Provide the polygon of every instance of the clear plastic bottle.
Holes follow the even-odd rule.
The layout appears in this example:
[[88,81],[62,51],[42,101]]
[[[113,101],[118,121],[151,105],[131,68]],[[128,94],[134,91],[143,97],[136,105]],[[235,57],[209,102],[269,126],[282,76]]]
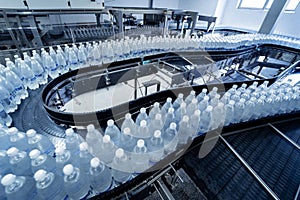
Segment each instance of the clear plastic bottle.
[[226,92],[221,98],[220,101],[221,102],[225,105],[227,105],[231,99],[231,94]]
[[144,120],[149,124],[150,122],[149,116],[147,115],[146,110],[145,108],[142,108],[141,107],[140,112],[137,117],[135,121],[136,124],[139,125],[140,125],[141,121]]
[[36,192],[34,179],[32,177],[24,176],[17,176],[13,174],[6,174],[1,180],[1,184],[5,187],[5,191],[7,199],[8,200],[17,200],[21,199],[24,200],[31,200],[38,199],[37,196],[37,192]]
[[133,167],[134,165],[134,171],[137,173],[141,173],[148,169],[149,167],[149,155],[147,147],[145,146],[145,142],[143,139],[139,139],[136,144],[136,147],[135,145],[131,158],[132,156]]
[[192,116],[191,115],[189,122],[190,120],[191,136],[191,137],[195,137],[198,133],[199,129],[200,119],[201,111],[197,109],[198,110],[195,110]]
[[[2,87],[2,92],[5,93],[2,98],[4,99],[5,97],[9,96],[7,100],[12,101],[10,105],[14,105],[14,107],[12,107],[12,112],[16,110],[17,109],[17,105],[15,104],[20,104],[21,102],[20,96],[16,94],[16,92],[14,86],[5,78],[1,76],[0,77],[0,87]],[[5,103],[4,101],[3,103]]]
[[35,147],[28,144],[27,139],[25,135],[25,133],[18,131],[18,129],[14,127],[8,129],[8,134],[10,138],[10,146],[12,146],[16,147],[20,150],[22,151],[26,151],[28,153]]
[[[179,108],[175,111],[174,115],[175,117],[174,121],[177,125],[179,123],[184,115],[187,114],[186,103],[184,102],[182,102]],[[169,124],[166,126],[169,127]]]
[[87,128],[86,141],[88,145],[89,151],[92,154],[98,154],[100,149],[103,138],[102,134],[97,130],[93,124],[91,124],[87,126]]
[[[6,196],[5,189],[3,185],[1,183],[0,188],[0,199],[6,200],[7,199]],[[0,176],[0,180],[3,178],[1,173]]]
[[198,102],[200,103],[204,98],[207,94],[207,89],[205,88],[203,88],[201,92],[202,93],[198,93],[200,94],[196,97]]
[[21,79],[24,85],[25,85],[30,89],[34,90],[38,88],[39,86],[37,82],[36,78],[32,70],[25,62],[26,61],[21,60],[20,63],[20,67]]
[[234,114],[234,109],[235,101],[231,100],[230,100],[228,104],[225,105],[225,120],[224,125],[227,126],[233,122]]
[[225,114],[224,105],[222,102],[219,102],[216,107],[213,108],[212,114],[212,118],[211,129],[215,129],[219,127],[224,125],[225,118]]
[[105,135],[109,135],[111,140],[112,140],[114,144],[118,145],[119,144],[120,136],[120,131],[118,127],[114,124],[114,120],[111,119],[107,121],[107,126],[104,133]]
[[149,127],[149,135],[152,136],[154,132],[154,131],[158,130],[162,130],[164,125],[164,120],[163,122],[162,115],[158,113],[154,116],[156,117],[151,121],[151,123]]
[[239,101],[235,103],[234,108],[234,114],[233,123],[238,123],[242,120],[243,112],[244,114],[245,104],[245,99],[240,99]]
[[184,101],[183,99],[184,95],[181,93],[179,93],[177,98],[173,103],[172,105],[176,113],[176,110],[180,107],[181,103],[185,102]]
[[57,60],[57,56],[55,51],[51,45],[49,48],[49,54],[55,63]]
[[184,115],[182,118],[182,119],[179,123],[178,133],[177,134],[178,140],[178,144],[186,144],[190,136],[192,135],[190,125],[189,119],[188,115]]
[[211,91],[210,91],[208,95],[210,99],[212,99],[217,95],[218,89],[217,87],[213,87]]
[[28,140],[28,144],[34,146],[34,147],[39,149],[41,152],[49,155],[52,156],[54,155],[55,148],[53,144],[49,139],[49,138],[43,135],[39,134],[38,135],[34,129],[31,129],[26,132],[26,133]]
[[26,176],[32,176],[32,173],[30,159],[25,151],[21,151],[15,147],[12,147],[7,150],[7,154],[9,158],[9,162],[11,165],[12,170],[15,175]]
[[63,167],[68,164],[71,164],[77,167],[80,167],[80,163],[79,162],[78,157],[73,157],[70,152],[70,151],[63,148],[63,147],[59,147],[55,149],[55,153],[56,155],[55,159],[56,161],[57,173],[59,176],[63,176]]
[[[161,109],[161,113],[163,117],[164,118],[165,118],[167,113],[169,109],[169,108],[173,108],[172,103],[172,98],[168,97],[166,101],[162,107]],[[173,110],[174,112],[174,109]]]
[[66,135],[65,139],[66,145],[66,149],[68,149],[71,153],[72,154],[74,155],[72,156],[79,156],[79,145],[81,142],[79,139],[78,135],[74,131],[72,128],[68,128],[69,129],[66,129],[65,133]]
[[149,138],[150,136],[149,128],[147,124],[147,121],[146,120],[142,120],[140,123],[140,125],[137,129],[136,133],[135,134],[136,137],[141,138]]
[[62,51],[63,50],[57,50],[57,54],[56,58],[57,58],[56,62],[58,66],[58,71],[61,73],[59,74],[63,74],[69,71],[68,70],[68,69],[66,60]]
[[34,175],[34,178],[36,182],[36,189],[38,194],[41,199],[61,200],[66,198],[66,193],[64,189],[64,183],[62,179],[54,173],[43,169],[39,169]]
[[50,172],[56,173],[56,162],[54,158],[53,157],[46,154],[42,154],[38,149],[33,149],[29,154],[29,156],[31,160],[31,168],[33,173],[34,173],[40,169],[43,169]]
[[176,148],[178,143],[177,128],[176,130],[177,126],[176,123],[172,122],[172,124],[171,122],[168,129],[163,133],[162,137],[164,141],[164,147],[166,154],[168,154],[176,150]]
[[191,102],[188,106],[187,104],[186,113],[189,117],[190,116],[194,113],[194,111],[198,109],[198,102],[196,98],[194,98],[194,100],[193,98]]
[[90,183],[88,178],[89,177],[82,173],[81,173],[80,169],[70,164],[66,164],[63,169],[64,177],[64,187],[66,192],[70,198],[75,199],[81,199],[88,196],[90,189]]
[[115,151],[115,155],[113,159],[112,168],[112,175],[114,179],[117,184],[121,184],[126,182],[131,178],[133,170],[131,166],[131,164],[127,156],[122,148],[120,148]]
[[11,166],[9,162],[8,156],[6,154],[6,150],[0,150],[0,175],[5,174],[12,173]]
[[20,70],[9,58],[5,58],[6,65],[6,69],[7,68],[15,73],[19,78],[20,80],[21,78]]
[[155,163],[156,162],[160,161],[164,156],[164,141],[161,135],[161,131],[160,130],[156,130],[153,135],[150,139],[148,146],[149,153],[150,157],[150,161]]
[[105,135],[103,138],[101,149],[101,152],[99,156],[97,155],[101,160],[102,161],[106,164],[108,164],[112,162],[114,155],[115,149],[116,149],[115,145],[111,139],[109,135]]
[[3,106],[6,113],[10,113],[15,111],[17,109],[17,105],[16,105],[14,100],[10,95],[8,91],[1,85],[0,86],[0,102]]
[[9,127],[12,123],[12,119],[9,114],[8,115],[4,109],[3,105],[1,103],[0,105],[0,124],[4,125]]
[[57,66],[55,62],[50,55],[46,52],[45,52],[44,56],[44,60],[43,65],[46,71],[52,79],[54,79],[59,76],[59,72]]
[[72,48],[70,48],[68,52],[69,56],[68,54],[69,58],[68,56],[69,64],[69,68],[72,70],[78,69],[79,65],[78,60],[78,58],[76,54]]
[[153,106],[149,113],[150,120],[154,120],[155,119],[155,115],[161,112],[160,108],[160,104],[157,102],[156,101],[153,105]]
[[196,93],[193,89],[187,97],[186,97],[185,101],[186,105],[189,105],[194,98],[196,98],[195,93],[196,95]]
[[90,160],[93,158],[91,154],[89,153],[88,148],[88,144],[87,142],[83,142],[79,145],[80,149],[80,152],[79,156],[80,162],[80,167],[81,171],[83,174],[87,174],[88,176],[89,172],[90,164]]
[[209,97],[207,96],[206,95],[200,103],[199,101],[198,107],[201,112],[202,112],[206,109],[209,104]]
[[134,122],[130,113],[127,113],[125,116],[125,118],[121,126],[121,131],[124,131],[124,128],[128,127],[129,128],[130,128],[132,135],[134,135],[136,130],[136,126]]
[[35,59],[35,60],[39,62],[40,66],[41,65],[43,64],[42,61],[42,60],[40,56],[36,51],[37,50],[32,50],[32,55]]
[[16,95],[20,97],[20,99],[26,99],[28,97],[28,93],[25,86],[23,84],[20,78],[16,75],[14,71],[13,71],[8,68],[6,68],[5,71],[6,79],[13,85]]
[[199,131],[201,134],[206,133],[209,129],[210,131],[212,120],[212,113],[213,107],[211,106],[207,106],[207,108],[202,112],[201,113],[200,119],[201,118],[199,127]]
[[217,94],[214,96],[215,97],[210,100],[210,104],[212,107],[216,107],[220,101],[220,96],[221,95]]
[[124,149],[124,150],[128,152],[132,152],[134,148],[136,143],[136,139],[133,136],[131,132],[131,129],[129,127],[125,127],[123,131],[121,133],[120,144],[119,146]]
[[82,46],[81,45],[78,51],[78,54],[79,68],[87,67],[88,66],[87,62],[87,58],[85,53],[84,51],[84,47]]
[[95,157],[91,159],[90,164],[90,171],[89,169],[90,175],[90,179],[91,185],[93,189],[96,193],[97,194],[107,191],[111,186],[112,184],[112,177],[110,169],[105,165],[96,157]]
[[37,83],[42,85],[47,83],[48,82],[47,77],[48,79],[48,75],[38,61],[36,61],[34,57],[31,57],[31,68],[36,78]]
[[173,122],[175,122],[174,108],[170,107],[166,115],[164,123],[163,130],[167,130],[165,129],[169,128],[170,124]]

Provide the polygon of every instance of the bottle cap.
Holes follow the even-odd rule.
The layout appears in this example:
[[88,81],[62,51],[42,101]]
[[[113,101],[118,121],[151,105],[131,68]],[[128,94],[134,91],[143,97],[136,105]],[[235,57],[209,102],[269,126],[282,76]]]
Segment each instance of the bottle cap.
[[64,153],[65,149],[62,147],[57,147],[55,150],[55,154],[60,155],[62,155]]
[[8,186],[12,184],[16,179],[16,175],[12,174],[8,174],[4,176],[1,180],[1,184],[4,186]]
[[203,99],[203,100],[208,101],[209,100],[209,96],[205,96]]
[[39,157],[41,153],[38,149],[32,149],[34,150],[30,151],[29,155],[30,159],[35,159]]
[[235,103],[235,101],[234,100],[230,100],[229,103],[230,105],[234,105]]
[[240,102],[244,103],[246,101],[243,97],[242,99],[241,97]]
[[88,143],[87,142],[83,142],[79,144],[80,151],[84,151],[88,150]]
[[87,131],[90,132],[95,130],[95,126],[92,124],[91,124],[87,126]]
[[168,97],[166,101],[166,102],[171,103],[172,102],[172,98]]
[[238,85],[234,84],[232,87],[232,88],[237,89]]
[[69,164],[65,165],[63,169],[63,173],[68,176],[69,175],[70,175],[74,172],[74,168],[72,164]]
[[168,111],[169,113],[173,113],[174,111],[174,107],[173,109],[172,107],[168,109]]
[[184,122],[188,122],[189,121],[189,117],[186,115],[184,115],[182,119]]
[[7,153],[8,156],[15,156],[19,151],[16,147],[12,147],[8,149],[6,153]]
[[131,115],[132,114],[128,113],[125,115],[125,119],[131,119]]
[[182,99],[184,97],[183,93],[179,93],[178,96],[178,98]]
[[114,124],[114,120],[111,119],[107,121],[107,126],[113,126]]
[[140,109],[140,113],[146,113],[146,109],[144,107]]
[[8,130],[8,134],[11,135],[18,133],[18,129],[15,127],[10,128]]
[[100,164],[100,160],[96,157],[95,157],[91,159],[90,163],[91,167],[95,168],[99,166]]
[[158,113],[155,115],[155,120],[161,120],[162,119],[162,115]]
[[199,103],[198,102],[196,98],[193,98],[191,103],[195,104]]
[[45,170],[41,169],[37,171],[36,171],[34,175],[34,179],[37,181],[42,181],[46,178],[47,172]]
[[180,105],[181,108],[185,108],[186,107],[186,103],[184,102],[183,101]]
[[207,106],[206,110],[209,112],[211,112],[213,109],[213,107],[211,106]]
[[217,87],[213,87],[212,90],[212,91],[217,92],[218,90],[218,88]]
[[256,81],[252,83],[254,84],[252,85],[257,86],[258,84],[258,82]]
[[154,107],[158,107],[157,108],[161,105],[157,102],[155,102],[154,105]]
[[141,128],[142,127],[146,127],[147,125],[147,121],[146,120],[142,120],[140,123]]
[[247,86],[246,82],[245,84],[244,82],[241,87],[246,88]]
[[215,97],[215,98],[219,99],[220,98],[220,94],[216,94]]
[[68,130],[67,128],[65,132],[66,136],[71,136],[74,132],[75,131],[71,128],[68,128]]
[[9,58],[5,58],[5,61],[10,61],[10,59]]
[[123,131],[125,135],[130,135],[131,133],[131,131],[129,127],[126,127],[126,129],[125,127]]
[[193,90],[189,93],[194,96],[196,92]]
[[109,135],[104,135],[103,138],[103,142],[105,143],[109,143],[111,139]]
[[122,148],[118,148],[115,153],[115,155],[117,158],[121,158],[124,154],[124,150]]
[[172,122],[171,124],[170,122],[170,129],[171,129],[175,130],[177,126],[176,123]]
[[157,138],[161,137],[161,131],[160,130],[156,130],[155,132],[154,130],[154,137]]
[[201,112],[198,108],[197,110],[194,111],[194,115],[199,116],[200,116]]
[[141,148],[144,147],[145,143],[143,139],[139,139],[137,142],[137,147]]
[[36,135],[36,131],[33,129],[29,129],[26,133],[27,137],[34,137]]
[[202,91],[202,93],[207,93],[207,89],[205,88],[203,88]]

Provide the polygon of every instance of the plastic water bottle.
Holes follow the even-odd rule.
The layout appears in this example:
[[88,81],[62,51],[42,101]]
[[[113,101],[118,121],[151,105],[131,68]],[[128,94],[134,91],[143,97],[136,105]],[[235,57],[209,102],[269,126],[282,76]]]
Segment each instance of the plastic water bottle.
[[164,124],[163,129],[163,130],[167,130],[165,129],[169,128],[170,124],[175,121],[174,108],[170,107],[166,115]]
[[178,144],[186,144],[189,138],[192,134],[189,122],[189,118],[188,115],[184,115],[182,119],[179,123],[179,126],[177,135],[178,139]]
[[12,173],[11,166],[9,162],[8,156],[6,154],[6,150],[0,150],[0,175],[5,174]]
[[137,129],[137,130],[135,134],[136,137],[142,138],[146,138],[150,137],[150,134],[149,129],[147,123],[147,121],[146,120],[142,120],[140,123],[140,125]]
[[88,150],[88,146],[87,142],[83,142],[79,145],[80,149],[80,152],[79,156],[80,162],[80,168],[82,173],[85,174],[89,174],[90,162],[90,161],[93,157],[92,156],[89,152]]
[[164,148],[166,153],[168,154],[176,150],[176,149],[178,142],[177,130],[176,127],[177,127],[176,123],[172,122],[167,130],[163,133],[162,137],[164,141]]
[[220,101],[220,96],[221,95],[217,94],[214,96],[215,97],[210,100],[210,104],[212,107],[216,107]]
[[148,146],[149,153],[150,157],[150,161],[155,163],[156,162],[160,161],[164,156],[164,141],[161,135],[161,131],[160,130],[156,130],[153,135],[150,139]]
[[78,157],[73,157],[70,152],[70,151],[63,148],[63,147],[59,147],[55,149],[56,158],[55,156],[57,171],[58,172],[57,174],[61,176],[63,176],[62,170],[63,172],[63,167],[68,164],[71,164],[77,167],[80,167],[80,163],[79,162]]
[[150,110],[149,115],[151,121],[155,119],[155,115],[161,112],[160,108],[160,104],[157,102],[156,101],[153,105],[152,109]]
[[1,184],[5,187],[5,191],[7,199],[8,200],[13,200],[20,199],[29,200],[38,199],[35,187],[35,182],[33,178],[32,177],[24,176],[17,176],[13,174],[6,174],[1,180]]
[[189,120],[191,133],[191,137],[193,137],[197,135],[199,130],[200,117],[201,111],[197,109],[198,110],[195,110],[193,114],[190,118]]
[[156,117],[151,121],[151,123],[149,127],[149,134],[152,136],[154,132],[154,131],[158,130],[162,130],[164,126],[164,122],[162,118],[162,115],[158,113],[154,116]]
[[46,73],[44,69],[40,64],[38,61],[37,62],[33,56],[31,59],[31,68],[33,72],[34,76],[35,75],[37,83],[42,85],[47,83],[48,74]]
[[247,85],[248,84],[244,83],[240,86],[242,87],[240,87],[236,90],[239,91],[242,93],[246,92],[247,88],[246,90],[247,86]]
[[198,102],[196,98],[194,98],[194,100],[193,98],[191,102],[188,106],[187,104],[186,113],[189,117],[190,116],[194,113],[194,111],[198,109]]
[[97,194],[107,191],[111,186],[112,184],[112,177],[110,169],[105,165],[96,157],[95,157],[91,159],[90,164],[90,171],[89,169],[90,175],[90,182],[93,189],[96,193]]
[[231,99],[231,94],[226,92],[221,98],[220,101],[221,102],[225,105],[227,105]]
[[57,54],[56,58],[57,58],[56,62],[58,66],[57,66],[58,68],[58,72],[59,70],[60,74],[64,74],[64,73],[68,72],[67,62],[64,56],[64,54],[62,50],[57,50]]
[[256,81],[254,81],[252,85],[250,85],[247,89],[251,92],[255,92],[257,90],[258,82]]
[[[164,118],[165,118],[167,113],[169,109],[169,108],[173,108],[172,103],[172,98],[168,97],[166,101],[162,107],[161,109],[161,113],[163,117]],[[174,112],[174,109],[173,110]]]
[[9,58],[5,58],[6,66],[6,68],[12,71],[20,78],[21,78],[20,70]]
[[88,196],[90,189],[90,185],[88,177],[85,174],[81,173],[80,169],[70,164],[66,165],[65,165],[63,169],[64,177],[64,182],[65,190],[69,197],[73,199],[81,199],[87,196]]
[[3,125],[0,124],[0,150],[4,150],[6,151],[11,145],[10,140],[10,136],[7,131],[9,130],[5,130]]
[[[0,199],[6,200],[7,199],[6,196],[5,189],[3,185],[1,183],[0,188]],[[0,175],[0,180],[3,178],[1,174]]]
[[25,135],[25,133],[18,131],[18,129],[14,127],[13,127],[8,130],[8,134],[10,137],[10,146],[14,146],[18,148],[18,149],[22,151],[26,151],[28,153],[35,147],[28,144],[27,139]]
[[239,101],[235,103],[234,108],[234,114],[233,123],[239,123],[241,121],[245,107],[245,99],[240,99]]
[[114,144],[118,145],[119,144],[120,136],[120,131],[118,127],[114,124],[114,120],[111,119],[107,121],[107,126],[104,133],[105,135],[109,135],[111,140],[112,140]]
[[226,93],[229,93],[231,95],[235,94],[237,90],[238,86],[239,85],[234,84]]
[[55,51],[51,45],[49,48],[49,53],[54,62],[56,62],[57,58],[56,52]]
[[225,115],[224,104],[220,102],[213,108],[212,114],[212,118],[211,129],[215,129],[219,127],[219,126],[223,126],[224,124],[225,119]]
[[43,65],[46,71],[52,79],[54,79],[59,76],[59,72],[57,66],[55,62],[50,55],[46,52],[45,52],[44,56],[44,60]]
[[146,110],[145,108],[141,108],[140,111],[140,112],[137,117],[135,121],[136,124],[139,125],[140,125],[141,121],[144,120],[149,124],[150,122],[149,116],[147,115]]
[[136,130],[136,126],[134,122],[130,113],[127,113],[125,116],[125,118],[121,126],[121,132],[122,130],[123,132],[126,127],[130,128],[132,135],[134,135]]
[[87,58],[83,48],[85,48],[81,46],[78,51],[78,58],[79,64],[79,68],[87,67],[88,66],[87,63]]
[[183,99],[184,95],[181,93],[179,93],[177,98],[173,103],[172,105],[176,113],[176,110],[180,107],[181,103],[185,102],[184,101]]
[[46,154],[42,154],[38,149],[33,149],[29,154],[29,156],[31,160],[31,168],[33,173],[34,173],[40,169],[43,169],[50,172],[56,173],[56,162],[54,158],[53,157]]
[[71,153],[72,154],[74,155],[72,156],[78,156],[79,154],[79,145],[81,141],[80,141],[78,136],[74,131],[72,128],[68,128],[68,130],[67,128],[65,132],[66,136],[65,139],[66,145],[66,149],[68,149]]
[[32,50],[32,55],[35,59],[35,60],[39,62],[40,65],[42,65],[42,61],[40,55],[35,51],[37,50]]
[[26,89],[18,75],[13,71],[8,68],[6,68],[5,71],[6,79],[11,83],[14,88],[14,90],[17,96],[18,96],[22,99],[26,99],[28,97],[28,93]]
[[7,126],[10,126],[12,123],[12,119],[9,114],[8,115],[4,109],[3,105],[1,103],[0,105],[0,124]]
[[253,112],[256,108],[256,103],[253,101],[256,101],[255,97],[253,97],[248,101],[245,100],[245,108],[242,116],[241,121],[248,121],[252,118],[253,114]]
[[205,88],[203,88],[201,92],[200,94],[199,92],[199,94],[196,98],[199,103],[202,101],[207,94],[207,89]]
[[30,56],[26,53],[28,52],[23,52],[23,57],[26,64],[31,68],[31,61]]
[[186,97],[185,101],[186,105],[189,105],[194,98],[196,97],[195,94],[196,94],[194,90],[193,89],[187,97]]
[[20,67],[21,79],[24,85],[26,86],[30,89],[34,90],[38,88],[39,86],[37,82],[36,78],[33,72],[29,66],[24,62],[26,61],[21,60],[20,63]]
[[0,86],[0,102],[3,106],[6,113],[10,113],[15,111],[17,109],[17,105],[16,105],[14,100],[10,95],[8,91],[1,85]]
[[11,165],[12,170],[14,174],[19,175],[31,176],[32,175],[30,159],[25,151],[21,151],[15,147],[12,147],[7,150],[7,154],[9,158],[9,162]]
[[212,113],[213,107],[211,106],[207,106],[207,108],[202,112],[201,113],[200,119],[201,118],[199,127],[199,131],[201,134],[206,133],[209,129],[210,131],[212,120]]
[[126,127],[121,133],[120,144],[119,146],[124,149],[124,150],[128,152],[132,152],[134,148],[136,143],[136,139],[133,136],[131,132],[131,129],[128,127]]
[[69,56],[68,54],[69,58],[68,56],[69,66],[69,68],[72,70],[78,69],[78,58],[76,54],[73,49],[74,48],[70,48],[68,52]]
[[228,104],[225,105],[225,120],[224,125],[227,126],[231,123],[233,122],[234,114],[234,108],[235,102],[232,100],[230,100]]
[[26,133],[28,140],[28,144],[32,146],[33,146],[38,149],[42,152],[49,155],[53,156],[54,154],[55,148],[53,144],[49,139],[49,138],[43,135],[39,134],[38,135],[34,129],[31,129],[26,132]]
[[206,95],[200,103],[199,101],[198,107],[201,112],[202,112],[208,107],[209,103],[209,97],[207,96]]
[[115,151],[115,155],[113,159],[112,168],[112,175],[116,183],[120,183],[119,184],[127,182],[130,178],[131,178],[133,169],[132,168],[129,160],[127,156],[122,148],[120,148]]
[[97,130],[93,124],[91,124],[87,126],[86,143],[87,141],[89,152],[92,154],[98,154],[100,149],[103,138],[102,134]]
[[139,139],[137,142],[135,147],[134,148],[132,155],[132,160],[134,168],[134,171],[137,173],[141,173],[148,169],[149,167],[149,155],[147,147],[145,146],[145,142],[143,139]]
[[0,93],[3,93],[2,102],[3,104],[7,104],[7,105],[11,106],[11,108],[12,112],[16,110],[17,109],[17,105],[15,104],[19,104],[21,103],[20,96],[17,95],[15,91],[15,89],[11,83],[9,83],[7,79],[1,76],[0,77],[0,87],[2,87],[2,92]]
[[40,198],[45,199],[58,200],[65,199],[66,197],[66,193],[64,189],[64,183],[62,179],[54,173],[53,172],[49,172],[43,169],[40,169],[34,174],[34,178],[36,182],[36,189],[38,194]]
[[[186,103],[184,102],[182,102],[179,108],[178,108],[174,114],[175,118],[174,120],[176,123],[177,124],[179,123],[184,115],[187,114],[186,107]],[[166,127],[166,128],[169,127],[169,123]]]
[[116,149],[115,145],[111,139],[109,135],[105,135],[103,138],[101,149],[101,151],[100,155],[97,155],[101,160],[102,161],[106,164],[108,164],[112,162],[114,155],[115,149]]

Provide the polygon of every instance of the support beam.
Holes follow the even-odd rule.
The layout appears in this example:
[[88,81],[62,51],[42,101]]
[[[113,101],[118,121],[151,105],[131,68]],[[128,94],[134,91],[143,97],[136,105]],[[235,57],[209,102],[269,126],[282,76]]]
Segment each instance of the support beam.
[[153,4],[154,0],[149,0],[149,8],[153,9],[151,8],[153,8]]
[[274,1],[269,10],[263,21],[261,26],[258,32],[260,33],[267,34],[272,33],[280,16],[283,12],[286,4],[288,0],[274,0]]

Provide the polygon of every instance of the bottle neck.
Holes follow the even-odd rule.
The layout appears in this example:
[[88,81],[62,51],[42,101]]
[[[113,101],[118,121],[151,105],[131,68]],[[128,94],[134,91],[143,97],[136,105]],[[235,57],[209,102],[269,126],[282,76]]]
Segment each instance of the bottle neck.
[[47,173],[46,177],[41,181],[37,182],[37,187],[42,189],[45,188],[46,188],[53,182],[55,174],[54,176],[54,174],[50,172],[51,173]]

